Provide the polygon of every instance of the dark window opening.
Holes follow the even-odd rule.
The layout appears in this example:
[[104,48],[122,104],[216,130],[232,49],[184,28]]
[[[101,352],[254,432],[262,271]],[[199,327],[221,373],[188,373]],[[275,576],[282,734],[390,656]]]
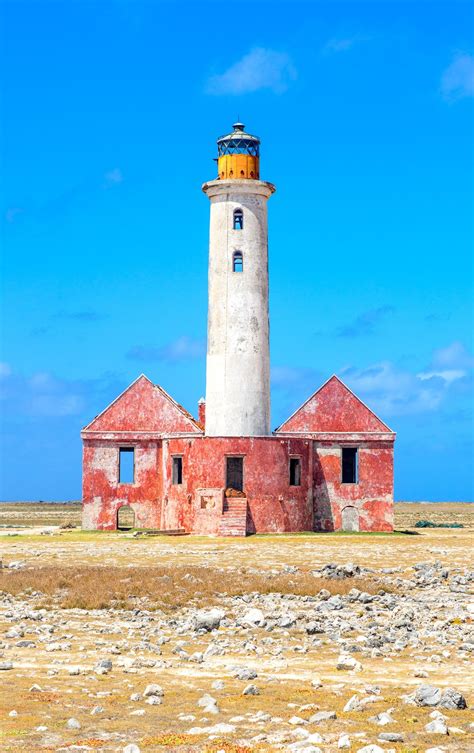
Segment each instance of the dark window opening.
[[242,230],[243,228],[243,211],[240,209],[235,209],[233,215],[233,229],[238,230]]
[[119,483],[124,484],[134,484],[134,452],[135,452],[134,448],[120,448],[119,453]]
[[243,491],[243,457],[226,457],[226,488],[231,488],[237,491]]
[[172,475],[172,483],[176,485],[182,484],[183,479],[182,466],[182,457],[178,456],[174,457],[173,456]]
[[342,448],[342,483],[358,483],[357,464],[357,448]]
[[289,484],[292,486],[301,486],[301,460],[298,458],[290,458],[289,475]]
[[238,251],[233,253],[233,271],[239,273],[243,272],[243,254]]

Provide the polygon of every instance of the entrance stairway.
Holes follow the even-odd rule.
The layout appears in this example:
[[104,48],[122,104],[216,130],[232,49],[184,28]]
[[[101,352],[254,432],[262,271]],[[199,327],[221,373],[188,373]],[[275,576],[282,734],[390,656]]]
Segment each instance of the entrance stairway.
[[224,499],[223,511],[219,529],[219,536],[246,536],[247,500],[245,497],[229,497]]

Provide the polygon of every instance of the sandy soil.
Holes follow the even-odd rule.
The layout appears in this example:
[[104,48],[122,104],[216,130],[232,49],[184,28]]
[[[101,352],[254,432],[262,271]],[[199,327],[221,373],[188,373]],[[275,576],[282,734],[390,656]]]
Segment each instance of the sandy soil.
[[[450,593],[436,601],[438,590],[418,588],[413,579],[415,563],[436,562],[451,573],[463,573],[472,563],[472,505],[431,506],[405,503],[397,508],[397,525],[403,529],[422,519],[464,522],[465,529],[425,529],[416,533],[368,535],[317,534],[251,537],[245,540],[210,539],[202,537],[134,537],[132,533],[101,534],[53,529],[43,534],[49,511],[31,508],[23,518],[4,510],[3,524],[34,524],[29,529],[9,528],[0,535],[0,552],[5,567],[17,561],[22,569],[120,566],[125,576],[129,565],[176,567],[205,566],[211,575],[221,574],[222,590],[213,603],[227,613],[230,622],[212,633],[194,633],[186,622],[200,605],[199,600],[176,612],[115,610],[62,609],[54,598],[41,620],[34,613],[45,603],[44,595],[33,590],[12,597],[4,584],[0,614],[0,662],[13,661],[12,670],[0,672],[4,692],[0,693],[1,751],[122,750],[127,743],[137,743],[142,751],[199,751],[296,750],[290,746],[309,733],[321,733],[320,751],[336,751],[340,733],[349,733],[353,752],[372,742],[387,750],[420,753],[439,745],[444,751],[466,751],[474,749],[472,733],[474,685],[470,655],[460,649],[472,619],[466,609],[469,593]],[[298,618],[295,625],[269,630],[239,625],[238,617],[246,607],[257,607],[276,615],[278,601],[252,594],[245,600],[225,597],[225,572],[247,567],[269,574],[294,566],[306,572],[329,563],[353,562],[374,571],[373,576],[400,601],[397,610],[414,603],[420,643],[393,650],[353,655],[362,663],[361,671],[341,672],[336,669],[339,635],[364,636],[370,627],[370,614],[360,609],[360,630],[327,624],[324,635],[308,636],[303,628],[312,605],[286,594],[280,612],[293,610]],[[402,696],[424,682],[443,688],[453,686],[464,694],[470,709],[445,711],[452,729],[450,736],[425,733],[432,709],[405,704]],[[260,695],[241,695],[246,684],[234,677],[234,665],[255,668]],[[367,686],[379,686],[380,693],[365,711],[342,711],[352,694],[367,695]],[[160,683],[165,693],[161,705],[129,700],[134,693],[142,694],[148,682]],[[369,719],[391,707],[397,724],[381,728]],[[314,725],[307,721],[317,709],[337,711],[337,719]],[[218,702],[219,715],[208,714],[197,703],[206,692]],[[440,642],[437,632],[423,631],[423,625],[449,625],[448,643]],[[377,742],[380,731],[403,732],[404,743]],[[102,676],[94,671],[98,660],[110,657],[114,668]],[[233,732],[192,732],[218,724],[231,725]],[[188,657],[217,646],[202,663]],[[68,718],[78,719],[81,729],[67,729]],[[225,682],[222,691],[211,688],[216,678]],[[3,585],[11,575],[11,568],[1,571]],[[12,629],[22,629],[23,636],[6,637]],[[67,506],[59,515],[78,514]],[[395,574],[384,574],[382,568],[396,569]],[[322,680],[320,689],[311,684],[316,678]],[[358,608],[352,608],[352,620],[357,619]],[[422,670],[428,676],[423,679],[414,676]],[[33,646],[17,646],[21,641],[32,642]],[[30,692],[35,682],[42,690]],[[103,710],[90,714],[97,705]]]

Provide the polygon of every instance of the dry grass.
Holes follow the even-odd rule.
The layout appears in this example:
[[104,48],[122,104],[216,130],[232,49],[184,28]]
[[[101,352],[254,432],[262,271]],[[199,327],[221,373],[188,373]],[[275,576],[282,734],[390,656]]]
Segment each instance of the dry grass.
[[4,571],[0,581],[0,590],[13,595],[39,593],[46,597],[42,606],[54,605],[63,608],[96,609],[117,608],[137,608],[160,609],[168,612],[189,605],[209,606],[221,595],[234,596],[257,592],[261,594],[274,593],[292,594],[301,596],[316,595],[323,587],[333,594],[344,594],[355,588],[374,594],[382,587],[376,577],[339,580],[316,578],[308,572],[274,574],[270,572],[254,573],[242,568],[238,570],[204,567],[163,566],[147,567],[51,567],[14,571]]
[[433,503],[420,503],[400,502],[395,505],[395,524],[396,528],[413,528],[418,520],[428,520],[439,525],[440,524],[460,523],[465,527],[472,527],[474,524],[474,504],[449,502]]
[[59,503],[37,502],[16,502],[12,503],[0,503],[0,525],[5,526],[59,526],[67,524],[72,524],[77,526],[81,525],[81,502]]

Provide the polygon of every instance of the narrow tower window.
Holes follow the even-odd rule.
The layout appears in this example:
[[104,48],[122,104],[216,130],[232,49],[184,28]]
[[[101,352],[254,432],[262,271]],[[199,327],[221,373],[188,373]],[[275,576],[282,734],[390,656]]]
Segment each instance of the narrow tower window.
[[240,209],[235,209],[233,213],[233,229],[236,230],[242,230],[243,228],[243,211]]
[[301,486],[301,462],[300,458],[290,458],[289,475],[289,482],[290,486]]
[[358,471],[357,454],[358,456],[357,448],[352,448],[344,447],[342,450],[342,483],[358,483]]
[[133,484],[134,482],[134,447],[121,447],[119,450],[119,484]]
[[238,251],[236,251],[233,255],[233,271],[235,272],[239,272],[239,273],[243,272],[243,256],[242,252]]

